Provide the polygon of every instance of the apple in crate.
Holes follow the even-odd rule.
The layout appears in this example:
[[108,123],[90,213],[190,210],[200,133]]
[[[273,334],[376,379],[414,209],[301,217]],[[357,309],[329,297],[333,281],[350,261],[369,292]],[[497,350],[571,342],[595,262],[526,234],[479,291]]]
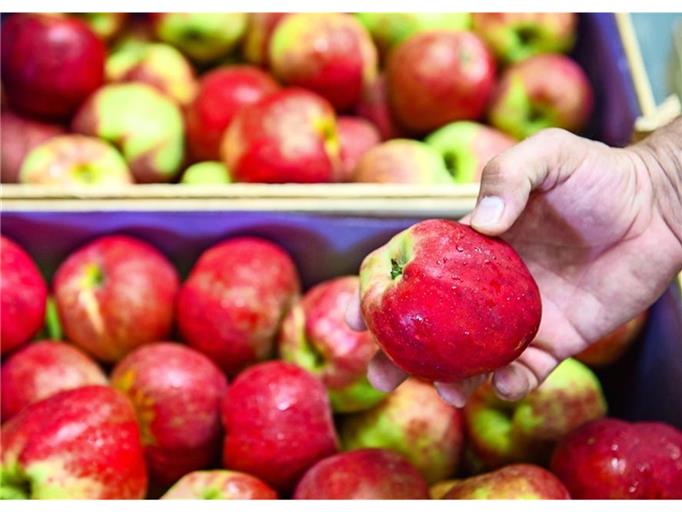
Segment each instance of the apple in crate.
[[469,500],[473,499],[516,500],[531,500],[544,499],[548,500],[567,499],[571,498],[566,488],[555,475],[539,466],[528,464],[513,464],[488,473],[459,480],[453,481],[449,490],[441,499],[456,499]]
[[197,163],[192,165],[185,170],[180,181],[183,184],[199,185],[218,184],[227,184],[231,183],[231,178],[230,173],[226,166],[220,162],[207,161]]
[[145,497],[147,486],[147,476],[138,427],[134,412],[127,398],[114,389],[104,386],[87,386],[75,389],[63,391],[30,405],[2,426],[2,481],[0,485],[0,497],[6,499],[141,499]]
[[424,134],[452,121],[468,119],[474,120],[482,116],[493,90],[495,74],[495,65],[493,57],[483,42],[473,33],[466,31],[447,31],[441,30],[417,34],[395,48],[388,57],[386,72],[389,102],[397,121],[413,134]]
[[381,448],[391,450],[402,454],[418,469],[429,483],[441,480],[454,474],[458,466],[463,443],[463,425],[461,412],[441,399],[433,386],[429,383],[411,378],[404,382],[382,402],[370,410],[345,417],[341,420],[339,431],[342,445],[345,450],[364,448]]
[[291,309],[282,323],[279,340],[279,352],[283,360],[295,363],[321,378],[328,390],[331,404],[335,412],[352,412],[370,408],[384,398],[385,394],[374,389],[366,379],[367,367],[377,348],[371,334],[367,331],[359,332],[352,330],[345,321],[346,306],[357,292],[358,280],[357,276],[344,276],[323,282],[313,287]]
[[588,423],[570,433],[559,443],[552,456],[551,469],[562,480],[574,499],[682,499],[682,431],[664,423],[652,422],[631,423],[617,419],[607,418]]
[[4,236],[0,235],[0,305],[0,347],[3,355],[23,344],[39,331],[44,321],[47,296],[47,286],[37,266],[28,254],[17,244]]
[[222,418],[226,433],[223,452],[223,461],[226,468],[245,472],[261,479],[271,486],[282,492],[290,491],[305,471],[318,461],[336,452],[338,447],[331,409],[324,385],[314,376],[296,365],[279,361],[272,361],[251,366],[237,377],[226,394],[222,406]]
[[565,359],[538,388],[532,391],[523,399],[515,402],[505,401],[497,397],[490,383],[486,382],[476,389],[464,408],[464,416],[469,442],[469,448],[473,453],[474,458],[483,468],[491,469],[515,462],[534,462],[540,464],[547,463],[556,442],[577,427],[592,420],[602,417],[606,414],[606,404],[599,381],[590,369],[574,359]]
[[344,182],[352,181],[353,172],[362,155],[371,148],[379,144],[381,137],[376,127],[370,122],[360,117],[348,116],[342,116],[337,119],[337,126],[340,145],[340,157],[341,161],[338,174],[335,181]]
[[457,183],[471,183],[480,181],[484,167],[495,156],[514,145],[515,140],[503,133],[495,129],[473,121],[456,121],[440,128],[425,138],[425,143],[435,149],[442,157],[449,172]]
[[105,45],[82,20],[56,14],[17,14],[5,17],[2,23],[2,41],[1,70],[3,90],[13,108],[25,114],[45,119],[66,119],[71,116],[83,101],[104,82]]
[[89,13],[72,13],[70,14],[82,19],[91,29],[97,36],[106,41],[111,41],[123,31],[129,19],[130,14],[121,12],[93,12]]
[[428,499],[428,486],[418,471],[403,456],[387,450],[373,449],[364,449],[346,452],[331,456],[317,463],[308,470],[297,485],[293,498],[298,499],[328,500],[335,499]]
[[179,284],[177,273],[169,261],[156,249],[143,241],[123,235],[112,235],[99,238],[76,250],[59,266],[53,280],[54,295],[63,329],[68,339],[100,360],[106,362],[115,362],[140,345],[167,338],[172,328],[174,303]]
[[119,148],[136,180],[143,183],[171,181],[178,175],[184,158],[184,124],[179,108],[174,101],[146,83],[135,83],[111,84],[98,89],[81,107],[72,122],[73,131],[86,135],[98,137],[110,142]]
[[220,144],[225,131],[241,108],[257,102],[278,90],[279,86],[266,72],[254,66],[234,65],[215,69],[202,76],[197,94],[186,110],[187,138],[190,153],[194,158],[206,160],[220,160]]
[[556,127],[578,132],[585,126],[592,112],[593,104],[593,94],[591,86],[585,73],[576,62],[566,56],[555,54],[545,54],[529,58],[511,66],[504,71],[495,91],[489,107],[489,119],[493,126],[517,139],[523,139],[545,128]]
[[132,183],[132,177],[125,161],[121,155],[114,147],[98,138],[72,134],[67,134],[54,137],[34,148],[26,157],[20,170],[19,179],[21,183],[49,185],[78,185],[91,186],[124,185]]
[[405,372],[427,380],[450,382],[489,372],[506,365],[518,357],[535,336],[540,322],[541,304],[538,287],[522,260],[510,246],[502,240],[481,235],[469,227],[454,221],[435,219],[423,221],[394,236],[387,244],[371,253],[362,262],[360,273],[361,310],[366,323],[387,356]]
[[268,64],[268,53],[270,41],[273,33],[279,23],[289,13],[279,12],[275,13],[263,12],[250,13],[246,34],[243,40],[242,53],[245,60],[250,63],[263,66]]
[[226,470],[206,470],[193,472],[185,475],[164,494],[160,499],[174,499],[249,500],[277,499],[276,492],[259,479],[244,473]]
[[334,110],[325,99],[309,91],[296,88],[287,88],[263,98],[257,103],[242,108],[233,119],[224,135],[221,146],[222,159],[233,172],[236,181],[247,182],[282,183],[289,182],[311,183],[332,181],[340,164],[340,151]]
[[160,342],[143,346],[130,353],[115,366],[111,375],[111,385],[129,397],[134,407],[140,424],[143,445],[151,479],[159,484],[169,485],[187,473],[207,467],[218,461],[221,434],[220,405],[227,388],[227,381],[220,369],[202,354],[188,347],[176,343]]
[[388,101],[388,95],[385,74],[381,73],[370,83],[366,85],[361,98],[356,106],[355,111],[356,115],[369,121],[376,126],[379,131],[382,140],[397,138],[403,135],[403,129],[399,127],[391,111]]
[[576,355],[575,358],[592,367],[597,368],[607,366],[617,361],[627,350],[634,342],[642,331],[647,318],[647,310],[623,324],[610,333],[588,346],[589,347]]
[[61,391],[91,385],[107,385],[107,379],[102,369],[88,356],[73,346],[60,341],[42,340],[28,345],[15,352],[2,363],[1,378],[1,392],[2,422],[7,421],[25,407]]

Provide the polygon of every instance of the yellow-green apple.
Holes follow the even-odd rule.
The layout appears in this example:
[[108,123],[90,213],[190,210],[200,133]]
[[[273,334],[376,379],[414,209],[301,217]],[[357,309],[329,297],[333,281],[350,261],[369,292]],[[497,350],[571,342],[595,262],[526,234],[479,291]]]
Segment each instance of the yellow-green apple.
[[207,470],[205,471],[195,471],[185,475],[164,494],[160,499],[174,499],[247,500],[277,499],[277,493],[262,481],[250,475],[236,471],[222,470]]
[[354,169],[360,159],[365,152],[379,143],[381,139],[380,135],[376,127],[369,121],[360,117],[348,116],[342,116],[337,119],[337,125],[340,147],[340,157],[341,161],[336,181],[343,182],[351,181]]
[[7,421],[28,405],[65,390],[91,385],[107,385],[107,379],[103,371],[92,359],[76,348],[66,343],[52,340],[42,340],[25,346],[14,353],[2,363],[1,378],[1,394],[2,422]]
[[0,305],[0,347],[3,355],[26,342],[41,328],[44,319],[47,294],[47,286],[37,266],[28,254],[17,244],[4,236],[0,235]]
[[567,56],[556,54],[543,54],[520,61],[505,70],[497,86],[489,107],[489,118],[492,125],[515,138],[522,139],[531,135],[544,128],[557,127],[577,132],[583,128],[590,116],[593,106],[593,92],[587,76],[577,63]]
[[376,78],[377,68],[377,55],[375,47],[368,32],[352,15],[340,13],[295,13],[287,16],[279,22],[271,38],[269,49],[269,63],[274,75],[287,84],[306,88],[315,92],[327,99],[338,110],[348,110],[360,101],[364,86]]
[[433,386],[429,383],[411,378],[404,382],[383,401],[372,409],[343,418],[339,431],[342,447],[346,450],[365,448],[381,448],[401,453],[421,472],[427,482],[432,483],[452,476],[457,469],[463,442],[463,426],[461,412],[441,399]]
[[55,14],[16,14],[5,17],[2,23],[1,71],[3,91],[12,107],[20,112],[46,119],[68,119],[84,100],[104,82],[105,45],[82,20]]
[[183,184],[194,184],[198,185],[207,184],[227,184],[231,182],[230,172],[222,162],[206,161],[194,164],[188,167],[183,174],[180,182]]
[[3,183],[16,183],[19,179],[19,171],[26,156],[33,148],[58,135],[62,135],[66,131],[61,125],[43,122],[22,116],[8,109],[3,105],[0,117],[0,156],[0,178]]
[[117,36],[123,31],[128,21],[130,14],[121,12],[92,12],[90,13],[72,13],[72,15],[82,19],[90,27],[92,31],[105,41],[113,40]]
[[220,145],[223,134],[241,108],[254,103],[277,91],[279,87],[269,74],[257,67],[245,65],[222,66],[202,76],[197,95],[186,110],[187,140],[189,150],[193,158],[205,160],[220,160]]
[[338,454],[325,458],[310,468],[297,485],[293,498],[298,499],[328,500],[333,499],[428,499],[428,486],[419,472],[401,455],[392,451],[376,449],[363,449]]
[[0,498],[9,499],[143,499],[146,493],[147,478],[139,430],[134,412],[127,398],[117,391],[107,386],[87,386],[60,392],[28,406],[2,426],[2,461],[0,489]]
[[53,288],[60,319],[67,338],[100,360],[106,362],[115,362],[140,345],[164,339],[170,334],[173,322],[173,307],[179,283],[177,273],[169,261],[156,249],[143,241],[123,235],[111,235],[101,237],[76,250],[60,265],[53,279]]
[[114,147],[98,138],[72,134],[55,136],[34,148],[26,157],[20,169],[19,178],[20,183],[38,184],[102,186],[109,185],[123,185],[132,183],[132,176],[123,157]]
[[374,389],[366,379],[367,366],[376,351],[377,347],[370,333],[353,331],[345,322],[345,310],[352,297],[357,293],[358,281],[357,276],[343,276],[323,282],[313,287],[292,307],[282,323],[279,338],[279,352],[282,359],[297,364],[319,377],[327,388],[331,404],[335,412],[344,413],[368,409],[384,398],[385,394]]
[[93,94],[80,108],[71,125],[75,132],[98,137],[110,142],[119,148],[136,180],[141,183],[172,181],[180,171],[184,156],[184,123],[179,108],[175,102],[149,85],[142,83],[108,84]]
[[593,343],[586,349],[575,356],[575,358],[594,368],[598,368],[610,365],[619,359],[638,337],[646,323],[647,311],[644,311],[637,316],[623,324],[610,333]]
[[247,366],[270,356],[281,321],[298,295],[300,287],[298,274],[293,262],[285,251],[269,241],[253,237],[239,237],[219,243],[204,252],[193,267],[178,296],[177,307],[178,326],[183,337],[191,346],[205,354],[227,373],[233,374]]
[[495,129],[473,121],[456,121],[440,128],[425,138],[425,142],[441,155],[449,172],[457,183],[468,183],[480,181],[484,167],[493,157],[512,146],[516,142],[510,137]]
[[375,146],[364,153],[355,167],[352,177],[352,181],[370,183],[438,184],[452,184],[453,180],[447,169],[443,160],[437,152],[429,146],[420,141],[409,139],[393,139]]
[[447,493],[458,481],[457,479],[450,479],[448,480],[442,480],[433,484],[429,488],[429,494],[431,499],[435,500],[443,498]]
[[218,13],[214,12],[210,13],[193,12],[195,13],[157,13],[152,15],[152,21],[156,35],[162,41],[176,47],[195,61],[202,64],[209,63],[227,55],[234,48],[239,44],[246,30],[248,18],[247,13],[227,12]]
[[366,324],[387,356],[406,373],[428,380],[450,382],[489,372],[506,365],[518,357],[535,336],[540,322],[541,304],[538,287],[524,263],[512,247],[500,239],[485,236],[458,222],[442,219],[433,219],[420,222],[394,236],[388,243],[369,254],[361,264],[360,273],[361,310]]
[[385,74],[381,73],[370,83],[366,85],[361,98],[356,107],[355,112],[358,116],[366,119],[375,125],[379,131],[382,140],[387,140],[400,137],[404,135],[404,131],[397,123],[391,111],[389,104]]
[[589,368],[576,360],[569,358],[562,362],[538,388],[532,391],[520,401],[512,402],[499,399],[488,381],[476,389],[464,408],[464,417],[469,447],[481,468],[491,469],[518,462],[530,462],[546,464],[556,443],[572,430],[590,421],[605,416],[607,407],[599,381]]
[[570,499],[569,492],[557,477],[542,467],[530,464],[513,464],[488,473],[453,482],[449,490],[441,499],[496,499],[500,500],[565,499]]
[[222,418],[226,433],[223,452],[223,461],[226,468],[242,471],[260,478],[269,485],[282,492],[289,492],[305,471],[318,461],[336,452],[338,447],[331,409],[325,388],[321,381],[305,370],[293,364],[280,361],[271,361],[252,366],[237,376],[223,399]]
[[258,102],[240,109],[225,132],[221,145],[222,159],[233,173],[235,181],[273,183],[296,182],[305,183],[328,182],[333,179],[340,164],[340,151],[334,110],[325,99],[312,92],[296,88],[287,88],[267,96]]
[[551,469],[562,480],[574,499],[682,499],[682,431],[664,423],[654,422],[637,422],[633,423],[611,418],[592,421],[573,431],[560,441],[552,456]]
[[187,473],[207,467],[218,461],[222,431],[220,421],[220,405],[227,388],[227,380],[218,367],[202,354],[186,346],[177,343],[159,342],[140,347],[127,355],[114,368],[111,375],[111,385],[128,396],[134,406],[141,429],[141,436],[150,477],[156,484],[169,485]]
[[192,101],[197,91],[197,83],[194,71],[190,63],[182,53],[172,46],[160,43],[135,43],[122,45],[108,56],[106,63],[106,78],[108,82],[140,82],[148,84],[171,98],[181,105],[185,105]]
[[494,87],[495,63],[492,55],[480,38],[469,31],[449,31],[441,30],[420,33],[410,38],[395,48],[388,57],[386,72],[389,103],[397,121],[413,134],[422,134],[430,132],[449,122],[468,119],[478,119],[484,112]]
[[246,32],[244,36],[242,48],[242,53],[245,60],[250,63],[263,66],[268,64],[268,50],[272,34],[279,23],[288,13],[280,12],[274,13],[264,12],[250,13]]
[[575,41],[577,21],[577,15],[573,13],[550,12],[546,13],[495,13],[472,13],[473,30],[486,42],[498,59],[504,62],[517,62],[535,55],[547,53],[564,53],[571,49]]

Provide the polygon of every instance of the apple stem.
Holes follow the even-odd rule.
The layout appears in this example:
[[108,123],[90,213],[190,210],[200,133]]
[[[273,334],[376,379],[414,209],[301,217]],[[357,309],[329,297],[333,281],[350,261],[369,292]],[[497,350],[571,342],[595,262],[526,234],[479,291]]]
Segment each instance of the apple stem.
[[391,259],[391,279],[395,279],[401,275],[402,275],[403,271],[403,266],[395,259]]

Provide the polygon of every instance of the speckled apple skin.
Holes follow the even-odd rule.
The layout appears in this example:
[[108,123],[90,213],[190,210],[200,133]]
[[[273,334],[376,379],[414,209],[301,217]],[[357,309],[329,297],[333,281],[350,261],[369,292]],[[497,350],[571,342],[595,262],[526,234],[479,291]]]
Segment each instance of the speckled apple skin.
[[440,219],[422,221],[398,234],[385,245],[368,255],[361,265],[360,274],[361,309],[365,321],[383,350],[394,363],[408,373],[427,380],[453,382],[475,375],[492,371],[515,360],[532,340],[537,332],[541,316],[541,300],[537,285],[523,262],[511,246],[499,239],[487,237],[458,222]]
[[298,484],[293,497],[298,499],[429,499],[428,486],[419,472],[402,456],[392,451],[376,449],[363,449],[338,454],[322,460],[309,469]]
[[224,467],[252,474],[282,492],[289,492],[304,472],[319,460],[337,452],[338,447],[331,410],[324,386],[316,377],[295,365],[279,361],[273,361],[252,366],[239,375],[228,390],[222,405],[222,418],[226,433],[223,452]]
[[682,499],[682,431],[664,423],[652,422],[631,423],[611,418],[591,422],[573,431],[560,442],[554,452],[551,463],[551,469],[565,484],[574,499]]
[[227,380],[218,367],[202,354],[186,346],[177,343],[161,342],[143,346],[129,354],[115,366],[111,376],[111,384],[129,397],[136,411],[141,430],[150,476],[157,483],[168,485],[188,473],[208,466],[218,460],[222,430],[220,422],[220,404],[227,387]]
[[27,407],[2,427],[2,450],[3,494],[18,471],[31,481],[31,497],[35,499],[141,499],[146,495],[147,477],[139,431],[133,410],[127,398],[114,389],[103,386],[88,386],[61,392]]
[[160,499],[235,499],[239,500],[268,499],[277,499],[277,493],[265,483],[250,475],[240,472],[225,470],[209,470],[205,471],[195,471],[184,476],[163,495]]

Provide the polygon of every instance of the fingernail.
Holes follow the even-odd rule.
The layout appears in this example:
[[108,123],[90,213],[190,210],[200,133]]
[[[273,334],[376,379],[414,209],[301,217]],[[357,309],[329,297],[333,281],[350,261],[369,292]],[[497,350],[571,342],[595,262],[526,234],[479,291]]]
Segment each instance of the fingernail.
[[367,379],[372,387],[379,391],[386,392],[391,392],[395,387],[392,380],[386,377],[385,373],[378,368],[370,364],[367,371]]
[[488,196],[482,198],[476,207],[472,215],[471,224],[477,227],[494,227],[501,219],[504,208],[504,202],[500,197],[494,196]]
[[457,408],[461,408],[465,406],[466,402],[466,397],[460,391],[449,386],[447,384],[443,385],[439,383],[435,383],[435,387],[440,397],[445,401]]
[[520,399],[527,394],[529,388],[529,384],[524,373],[513,366],[497,371],[494,380],[494,385],[500,397],[506,400],[513,401]]

